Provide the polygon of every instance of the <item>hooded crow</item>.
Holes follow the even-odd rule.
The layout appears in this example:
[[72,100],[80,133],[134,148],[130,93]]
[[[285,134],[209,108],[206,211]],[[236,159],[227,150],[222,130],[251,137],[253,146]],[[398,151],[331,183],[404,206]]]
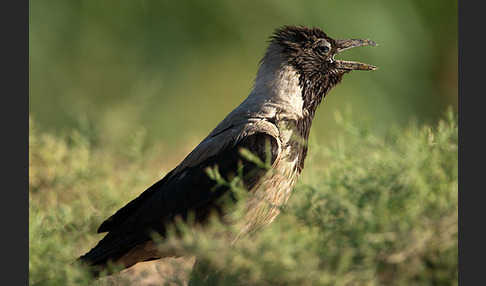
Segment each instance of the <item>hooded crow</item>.
[[[312,122],[317,108],[327,93],[341,81],[343,75],[354,70],[376,70],[375,66],[363,63],[333,59],[335,55],[344,50],[360,46],[375,45],[374,41],[361,39],[333,40],[320,29],[300,26],[285,26],[275,31],[259,67],[252,91],[246,99],[220,122],[216,127],[180,164],[136,198],[119,210],[100,225],[98,233],[108,232],[93,249],[78,259],[94,268],[96,273],[105,268],[109,261],[119,264],[126,268],[139,262],[177,255],[176,253],[160,253],[152,239],[151,233],[155,232],[164,238],[170,225],[180,218],[187,221],[189,217],[194,218],[194,222],[200,225],[207,223],[211,214],[226,215],[225,200],[220,199],[233,191],[226,184],[219,184],[208,176],[207,169],[216,167],[222,178],[229,179],[238,175],[249,194],[245,203],[245,211],[241,219],[241,230],[234,240],[272,222],[279,213],[281,206],[286,203],[297,180],[304,167],[304,162],[308,150],[307,143]],[[245,149],[267,164],[268,168],[242,154],[241,149]]]

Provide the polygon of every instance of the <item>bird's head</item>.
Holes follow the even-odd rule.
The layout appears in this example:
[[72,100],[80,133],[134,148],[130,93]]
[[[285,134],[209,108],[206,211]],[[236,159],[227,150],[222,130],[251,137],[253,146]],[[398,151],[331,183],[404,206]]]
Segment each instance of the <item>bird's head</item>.
[[376,70],[375,66],[363,63],[350,61],[338,60],[334,58],[338,53],[351,48],[370,45],[375,47],[376,43],[370,40],[355,39],[337,40],[331,38],[319,28],[311,28],[300,26],[285,26],[275,31],[270,40],[270,45],[264,58],[263,63],[267,61],[276,61],[293,67],[297,72],[300,77],[300,85],[302,89],[302,94],[305,105],[313,105],[306,107],[314,110],[328,91],[339,82],[344,74],[354,70]]
[[335,40],[326,35],[320,28],[309,28],[301,26],[285,26],[277,29],[271,38],[271,43],[280,47],[283,54],[292,65],[299,71],[310,75],[315,74],[327,74],[334,73],[343,74],[355,70],[376,70],[375,66],[358,62],[339,60],[334,59],[335,55],[343,51],[351,48],[370,45],[376,47],[376,43],[370,40],[357,39]]

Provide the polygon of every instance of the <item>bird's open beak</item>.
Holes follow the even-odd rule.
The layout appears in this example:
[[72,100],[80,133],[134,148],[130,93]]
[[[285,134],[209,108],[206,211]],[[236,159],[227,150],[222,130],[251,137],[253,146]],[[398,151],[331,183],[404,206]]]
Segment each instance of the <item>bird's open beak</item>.
[[[367,40],[359,39],[347,39],[345,40],[336,40],[337,51],[335,52],[338,53],[355,47],[366,46],[376,46],[377,44],[373,41],[366,39]],[[376,70],[377,67],[369,64],[358,62],[353,61],[335,60],[336,68],[343,70]]]

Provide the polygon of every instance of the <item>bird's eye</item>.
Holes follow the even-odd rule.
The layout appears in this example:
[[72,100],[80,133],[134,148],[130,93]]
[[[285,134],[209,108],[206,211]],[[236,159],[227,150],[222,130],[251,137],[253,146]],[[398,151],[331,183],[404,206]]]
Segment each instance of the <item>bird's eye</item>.
[[318,52],[322,54],[327,54],[330,50],[331,49],[327,46],[322,45],[318,47]]

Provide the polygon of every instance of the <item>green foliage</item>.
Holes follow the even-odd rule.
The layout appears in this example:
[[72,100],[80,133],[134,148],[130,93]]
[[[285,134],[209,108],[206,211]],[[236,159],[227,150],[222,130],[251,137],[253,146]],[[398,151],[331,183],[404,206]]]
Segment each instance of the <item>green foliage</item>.
[[155,180],[160,177],[161,166],[151,166],[156,158],[146,156],[153,155],[153,151],[144,152],[138,139],[127,145],[125,150],[114,149],[109,151],[92,145],[86,137],[75,131],[63,136],[57,136],[39,131],[32,119],[30,123],[29,146],[29,272],[31,285],[92,285],[92,281],[86,271],[74,264],[74,260],[93,246],[102,236],[95,233],[100,223],[124,203],[130,200],[142,190],[148,187],[147,183]]
[[[313,167],[324,161],[311,158],[305,170],[307,180],[296,187],[290,204],[273,224],[254,236],[239,241],[230,249],[224,237],[212,234],[221,232],[218,225],[215,230],[203,233],[189,232],[181,247],[186,247],[202,261],[197,273],[193,273],[193,285],[457,285],[457,131],[456,120],[450,111],[447,119],[439,122],[437,128],[411,126],[405,131],[396,131],[385,138],[378,138],[369,132],[345,123],[340,124],[345,133],[334,146],[317,150],[328,165],[323,171]],[[238,231],[231,228],[226,231]]]
[[[161,247],[176,247],[189,254],[198,256],[199,262],[191,280],[192,285],[457,285],[457,204],[458,198],[457,175],[457,117],[451,112],[434,127],[411,124],[405,129],[396,129],[383,136],[352,124],[338,116],[337,121],[341,131],[339,137],[318,144],[311,142],[308,158],[303,175],[287,205],[273,223],[250,237],[244,237],[231,246],[222,232],[233,232],[237,229],[220,225],[216,222],[205,232],[182,227],[184,235],[179,241],[173,237],[161,243]],[[90,249],[102,236],[94,233],[100,222],[160,177],[159,170],[175,166],[176,162],[166,162],[166,166],[157,165],[161,151],[149,147],[128,153],[110,149],[105,145],[95,146],[77,132],[64,136],[54,136],[37,130],[31,121],[30,146],[30,260],[30,285],[90,285],[94,283],[84,269],[73,263],[76,257]],[[208,171],[217,178],[216,170]],[[140,141],[135,140],[132,144],[140,146]]]

